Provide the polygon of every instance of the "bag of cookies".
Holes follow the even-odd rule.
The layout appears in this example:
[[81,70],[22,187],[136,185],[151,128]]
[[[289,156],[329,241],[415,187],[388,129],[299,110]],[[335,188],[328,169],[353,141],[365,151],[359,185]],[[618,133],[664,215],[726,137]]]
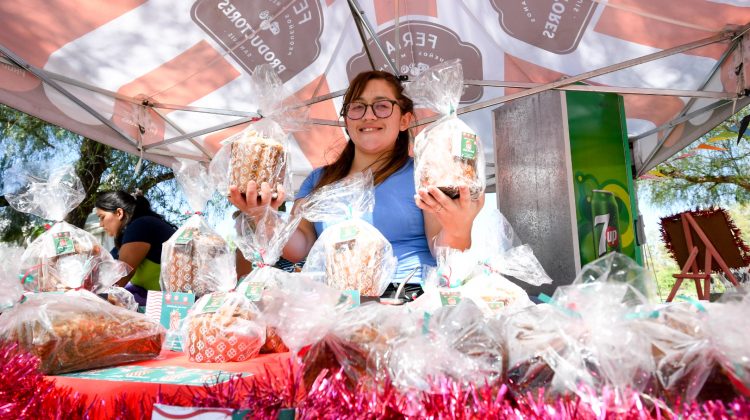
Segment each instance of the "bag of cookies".
[[426,127],[416,136],[414,144],[415,178],[415,188],[436,187],[450,197],[455,199],[459,194],[459,186],[468,186],[472,198],[476,198],[485,191],[485,159],[481,141],[475,132],[468,125],[458,118],[456,113],[464,87],[463,71],[459,60],[449,60],[426,70],[405,87],[406,95],[413,99],[416,107],[427,108],[442,117]]
[[176,178],[192,208],[195,213],[182,225],[162,247],[162,254],[160,282],[162,292],[190,292],[199,297],[215,291],[227,291],[233,289],[237,282],[235,256],[225,239],[215,232],[202,215],[202,211],[214,191],[213,186],[205,168],[200,163],[183,161],[174,169]]
[[29,295],[26,300],[0,315],[0,336],[19,343],[22,347],[40,359],[40,370],[46,374],[57,374],[111,366],[119,364],[154,358],[160,353],[165,333],[164,327],[142,314],[112,305],[99,297],[85,290],[60,293],[38,293]]
[[22,170],[6,171],[5,196],[12,207],[19,211],[31,214],[55,222],[52,226],[33,241],[26,249],[20,259],[19,275],[25,290],[35,292],[60,291],[79,288],[87,289],[96,293],[104,290],[129,273],[131,268],[126,264],[116,260],[105,250],[94,236],[84,230],[63,221],[66,215],[84,200],[85,194],[81,183],[72,167],[61,167],[50,172],[48,177],[44,178],[35,177]]
[[324,272],[329,286],[339,290],[357,290],[361,296],[380,296],[392,280],[397,263],[391,245],[379,230],[364,219],[370,217],[374,206],[374,191],[371,171],[359,173],[323,187],[310,195],[301,210],[303,217],[312,222],[324,222],[326,226],[309,253],[302,272]]
[[250,91],[257,104],[259,117],[239,133],[223,141],[221,148],[211,161],[211,172],[217,183],[218,189],[222,194],[228,194],[229,186],[235,186],[245,195],[248,182],[254,181],[259,185],[266,181],[274,192],[281,183],[289,197],[293,190],[291,186],[290,159],[289,132],[303,127],[307,119],[307,111],[291,92],[287,90],[274,70],[268,65],[258,65],[252,73]]
[[182,324],[182,330],[183,342],[190,361],[202,363],[220,363],[244,361],[257,356],[266,339],[266,326],[257,307],[241,293],[233,292],[216,292],[205,295],[197,301]]

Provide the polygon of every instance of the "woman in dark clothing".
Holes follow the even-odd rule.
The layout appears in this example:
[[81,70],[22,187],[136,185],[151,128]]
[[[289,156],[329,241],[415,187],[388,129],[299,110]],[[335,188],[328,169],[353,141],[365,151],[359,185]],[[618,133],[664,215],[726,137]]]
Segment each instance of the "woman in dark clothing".
[[108,235],[114,237],[115,245],[111,252],[115,258],[130,265],[133,269],[128,276],[122,278],[117,284],[124,287],[134,295],[139,305],[145,305],[147,290],[161,290],[159,282],[162,246],[176,231],[176,227],[169,223],[160,215],[153,211],[147,199],[138,193],[132,195],[124,191],[110,191],[99,194],[95,206],[100,225]]

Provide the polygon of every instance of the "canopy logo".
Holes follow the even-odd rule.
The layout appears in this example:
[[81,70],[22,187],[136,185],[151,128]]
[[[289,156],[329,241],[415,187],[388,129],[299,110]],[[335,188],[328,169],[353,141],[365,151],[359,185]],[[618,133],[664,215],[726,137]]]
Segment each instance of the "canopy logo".
[[526,0],[514,1],[490,0],[494,9],[498,11],[500,25],[507,33],[515,38],[551,52],[559,54],[566,54],[574,51],[587,27],[595,9],[595,4],[593,0]]
[[[426,22],[410,21],[409,25],[399,27],[399,40],[395,35],[395,26],[379,32],[378,37],[389,58],[395,62],[395,57],[398,53],[398,65],[399,73],[414,78],[430,67],[448,60],[456,58],[461,59],[465,79],[483,80],[482,56],[478,48],[471,44],[462,42],[455,32],[443,26]],[[365,50],[363,49],[360,53],[352,57],[347,64],[347,75],[351,81],[359,72],[372,69]],[[377,70],[392,72],[391,67],[377,48],[373,40],[368,40],[368,48],[372,55]],[[482,86],[467,86],[461,99],[461,103],[468,103],[475,102],[481,98],[483,91]]]
[[319,2],[315,0],[297,0],[290,3],[273,0],[257,0],[252,2],[235,0],[198,0],[192,5],[191,16],[194,22],[217,42],[250,74],[258,64],[269,64],[275,70],[282,81],[287,81],[315,61],[320,52],[320,39],[323,28],[323,21]]

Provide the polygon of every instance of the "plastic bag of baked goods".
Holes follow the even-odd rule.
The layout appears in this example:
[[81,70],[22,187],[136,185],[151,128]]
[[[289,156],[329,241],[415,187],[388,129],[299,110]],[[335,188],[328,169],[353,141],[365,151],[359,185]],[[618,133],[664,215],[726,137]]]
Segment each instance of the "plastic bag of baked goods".
[[192,292],[198,297],[211,292],[232,290],[236,284],[235,257],[225,239],[212,229],[203,217],[201,211],[213,193],[213,189],[205,169],[196,162],[182,162],[175,169],[175,175],[188,201],[195,212],[172,236],[162,247],[160,283],[162,291],[173,292]]
[[20,259],[24,251],[21,247],[0,243],[0,261],[4,261],[0,266],[0,314],[18,302],[21,297],[23,290],[19,277],[19,269]]
[[[718,362],[716,376],[724,377],[732,384],[737,394],[746,398],[750,397],[750,341],[745,322],[750,316],[750,298],[741,288],[740,290],[744,295],[742,299],[724,300],[720,303],[714,303],[709,306],[706,327],[714,345]],[[720,399],[726,401],[731,400],[732,392],[725,392],[725,397]],[[707,383],[704,388],[712,387],[716,388],[716,385]],[[706,382],[710,382],[714,378],[709,377]]]
[[26,300],[0,315],[0,336],[12,341],[16,341],[25,349],[40,358],[40,370],[46,374],[56,374],[104,367],[153,358],[160,354],[165,331],[161,325],[150,320],[144,315],[115,306],[87,291],[81,290],[62,293],[42,293],[29,295]]
[[181,330],[186,351],[190,361],[205,363],[220,363],[244,361],[257,356],[266,338],[266,327],[256,306],[241,293],[233,292],[216,292],[205,295],[197,301],[182,324]]
[[295,231],[301,220],[301,213],[293,216],[286,213],[278,211],[269,206],[262,206],[252,209],[247,213],[242,213],[237,222],[239,230],[235,243],[247,260],[252,263],[254,268],[275,264],[279,259],[283,249],[291,236]]
[[[654,369],[651,342],[634,321],[645,307],[646,300],[628,284],[597,282],[559,287],[556,291],[552,302],[563,310],[560,319],[561,333],[568,347],[576,350],[559,356],[555,365],[555,379],[560,387],[554,391],[562,393],[575,393],[583,398],[597,398],[604,391],[623,397],[629,392],[641,392],[648,384]],[[641,296],[637,302],[633,296]]]
[[387,368],[391,348],[396,342],[421,333],[419,326],[421,315],[409,311],[406,306],[381,305],[372,301],[350,310],[342,314],[326,335],[312,345],[303,356],[303,379],[308,390],[319,376],[326,371],[333,376],[341,370],[346,377],[348,386],[353,389],[358,385],[372,386],[383,383],[387,375]]
[[329,287],[320,280],[321,273],[281,273],[278,287],[270,288],[263,293],[263,310],[264,318],[269,325],[276,329],[277,333],[292,352],[297,353],[304,347],[320,340],[341,318],[342,309],[339,305],[341,298],[341,292]]
[[[635,327],[645,334],[650,344],[655,366],[652,382],[646,392],[658,396],[671,404],[681,401],[694,401],[698,397],[712,372],[717,369],[717,353],[714,348],[706,323],[708,314],[702,304],[695,305],[688,302],[676,302],[656,307],[646,316],[635,318]],[[734,321],[727,325],[737,324]]]
[[251,78],[251,95],[256,100],[260,119],[252,123],[241,132],[222,142],[222,146],[211,162],[211,172],[217,183],[218,189],[222,194],[228,194],[229,186],[237,186],[241,193],[245,193],[248,182],[255,181],[259,187],[264,182],[268,182],[274,192],[279,184],[283,185],[289,198],[292,191],[290,179],[290,151],[288,132],[303,127],[307,118],[307,111],[286,88],[274,70],[268,65],[256,66]]
[[46,179],[35,177],[22,170],[13,170],[5,173],[5,196],[12,207],[19,211],[35,215],[44,219],[56,221],[51,227],[32,242],[21,257],[19,271],[24,289],[28,291],[41,292],[82,288],[96,292],[107,288],[129,273],[130,267],[126,264],[113,259],[109,252],[105,251],[96,238],[89,233],[64,221],[64,217],[81,203],[85,197],[82,185],[72,167],[63,167],[50,172]]
[[455,306],[441,308],[430,317],[425,317],[423,321],[422,333],[409,336],[393,343],[387,365],[390,375],[396,386],[404,390],[414,389],[421,390],[430,390],[431,381],[439,382],[445,379],[451,379],[463,384],[494,384],[502,378],[504,358],[504,349],[501,323],[494,319],[486,319],[480,309],[471,300],[463,300]]
[[341,290],[357,290],[361,296],[380,296],[385,290],[393,277],[397,262],[391,245],[378,229],[363,219],[371,215],[374,205],[374,195],[371,171],[359,173],[323,187],[310,195],[302,208],[302,216],[312,222],[324,222],[326,227],[309,252],[303,272],[326,272],[326,281],[331,287]]
[[428,69],[405,87],[406,95],[413,99],[417,107],[427,108],[438,113],[442,117],[424,128],[415,138],[414,149],[415,170],[414,172],[416,189],[435,186],[450,197],[455,199],[459,194],[459,186],[468,186],[472,198],[477,198],[485,190],[485,159],[481,141],[475,132],[468,125],[458,118],[456,113],[464,87],[463,71],[459,60],[449,60]]
[[649,302],[655,302],[659,301],[656,289],[656,283],[647,270],[642,267],[631,258],[615,251],[585,265],[575,279],[573,284],[585,284],[595,282],[601,282],[627,284],[631,286],[633,290],[639,292],[639,295],[629,294],[625,297],[640,302],[641,297],[645,297]]

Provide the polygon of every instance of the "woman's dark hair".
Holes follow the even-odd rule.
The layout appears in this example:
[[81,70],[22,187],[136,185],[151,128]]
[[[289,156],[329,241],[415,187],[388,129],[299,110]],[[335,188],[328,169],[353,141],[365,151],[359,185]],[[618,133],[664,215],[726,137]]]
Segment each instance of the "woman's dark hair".
[[149,202],[142,194],[138,193],[132,195],[124,191],[120,190],[118,191],[108,191],[100,193],[97,198],[95,203],[95,207],[108,212],[114,212],[119,208],[123,209],[125,216],[120,230],[115,237],[115,247],[120,248],[123,233],[126,226],[132,221],[143,216],[152,216],[166,221],[162,216],[152,210]]
[[[351,101],[359,97],[365,89],[368,82],[372,80],[384,80],[392,86],[396,93],[396,99],[402,114],[413,113],[414,106],[412,100],[403,94],[404,87],[399,79],[391,73],[380,71],[367,71],[359,74],[353,79],[344,97],[344,103],[341,113]],[[396,142],[392,151],[378,159],[386,162],[373,173],[374,184],[378,185],[405,165],[409,158],[409,146],[410,136],[408,130],[399,132]],[[323,168],[321,176],[314,189],[319,188],[345,178],[349,173],[354,159],[355,149],[353,142],[349,140],[337,160]]]

